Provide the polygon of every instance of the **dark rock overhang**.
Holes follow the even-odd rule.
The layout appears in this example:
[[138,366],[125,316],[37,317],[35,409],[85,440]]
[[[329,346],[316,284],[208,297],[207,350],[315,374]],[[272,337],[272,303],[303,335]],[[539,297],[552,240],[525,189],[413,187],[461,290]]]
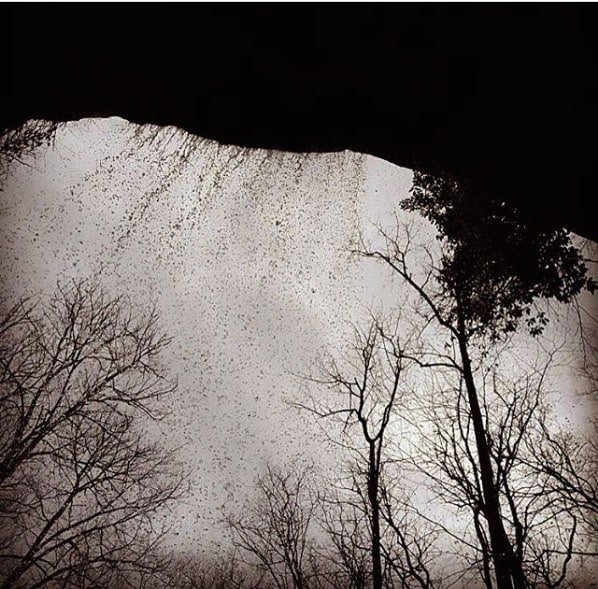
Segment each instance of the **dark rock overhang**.
[[450,173],[473,184],[482,199],[492,194],[513,201],[540,224],[560,225],[598,242],[598,230],[593,214],[598,92],[598,70],[592,5],[370,4],[316,4],[74,5],[1,5],[8,68],[0,126],[5,129],[31,118],[70,120],[82,117],[117,115],[137,123],[171,124],[224,143],[299,151],[354,150],[374,155],[400,165]]

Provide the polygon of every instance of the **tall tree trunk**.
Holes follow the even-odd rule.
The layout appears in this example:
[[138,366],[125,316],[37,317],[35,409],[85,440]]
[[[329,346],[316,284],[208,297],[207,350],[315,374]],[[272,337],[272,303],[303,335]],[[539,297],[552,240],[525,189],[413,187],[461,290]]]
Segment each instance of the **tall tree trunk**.
[[482,567],[483,577],[486,589],[494,589],[494,586],[492,574],[492,567],[491,563],[492,559],[491,550],[488,544],[486,535],[480,520],[481,514],[481,506],[474,511],[474,523],[479,544],[480,544],[482,552]]
[[382,589],[383,585],[381,558],[380,508],[379,499],[379,469],[378,458],[376,452],[376,443],[374,439],[369,442],[369,462],[368,485],[368,497],[371,510],[372,544],[372,561],[373,589]]
[[458,310],[458,340],[460,353],[462,361],[463,372],[474,429],[484,499],[483,512],[488,523],[492,557],[495,569],[497,589],[526,589],[526,583],[520,563],[516,557],[503,525],[500,509],[498,490],[495,484],[489,449],[487,444],[486,431],[480,407],[468,351],[466,330],[462,314]]

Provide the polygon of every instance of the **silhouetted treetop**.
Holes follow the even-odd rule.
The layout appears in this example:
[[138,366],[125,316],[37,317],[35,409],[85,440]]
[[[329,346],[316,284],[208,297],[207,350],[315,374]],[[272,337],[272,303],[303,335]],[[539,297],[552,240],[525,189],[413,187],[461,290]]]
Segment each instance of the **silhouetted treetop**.
[[544,313],[533,307],[534,301],[541,298],[567,302],[585,288],[593,292],[596,287],[595,281],[589,277],[581,253],[572,243],[568,232],[561,228],[547,229],[539,227],[511,203],[496,199],[479,199],[469,187],[450,178],[416,172],[410,197],[402,202],[403,209],[418,212],[434,224],[444,248],[437,277],[443,289],[449,294],[454,306],[449,312],[455,319],[459,313],[469,333],[487,333],[494,338],[515,330],[520,320],[524,320],[531,333],[537,335],[542,331],[547,321]]

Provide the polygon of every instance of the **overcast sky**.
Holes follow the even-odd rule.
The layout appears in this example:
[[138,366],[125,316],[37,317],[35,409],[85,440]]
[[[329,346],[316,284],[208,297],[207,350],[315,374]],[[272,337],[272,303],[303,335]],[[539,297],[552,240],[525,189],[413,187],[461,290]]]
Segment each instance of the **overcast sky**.
[[[109,292],[127,292],[135,303],[157,302],[166,331],[174,338],[168,362],[179,381],[171,418],[162,428],[170,443],[182,447],[185,460],[193,470],[194,495],[181,514],[181,546],[187,546],[211,530],[224,502],[242,500],[243,488],[267,461],[283,463],[304,455],[329,460],[328,450],[322,451],[322,434],[309,417],[301,417],[285,404],[300,389],[295,373],[309,374],[324,350],[343,350],[350,342],[351,323],[364,323],[371,309],[396,307],[395,292],[387,270],[371,261],[360,260],[349,253],[361,232],[371,236],[373,223],[392,224],[397,202],[408,195],[412,173],[372,157],[349,152],[306,155],[225,147],[170,128],[136,127],[119,118],[76,121],[60,128],[53,147],[40,151],[24,165],[15,164],[4,186],[0,263],[6,296],[14,297],[30,292],[52,293],[58,280],[96,275]],[[576,375],[561,373],[563,380],[574,384]],[[561,337],[569,319],[561,321]]]

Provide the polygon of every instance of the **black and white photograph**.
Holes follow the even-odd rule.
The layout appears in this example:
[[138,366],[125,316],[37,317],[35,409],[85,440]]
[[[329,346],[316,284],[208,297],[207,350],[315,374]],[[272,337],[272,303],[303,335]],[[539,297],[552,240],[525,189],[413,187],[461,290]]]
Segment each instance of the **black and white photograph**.
[[596,187],[598,120],[598,23],[591,3],[125,3],[22,3],[0,3],[4,63],[0,118],[0,589],[598,589],[598,236]]

